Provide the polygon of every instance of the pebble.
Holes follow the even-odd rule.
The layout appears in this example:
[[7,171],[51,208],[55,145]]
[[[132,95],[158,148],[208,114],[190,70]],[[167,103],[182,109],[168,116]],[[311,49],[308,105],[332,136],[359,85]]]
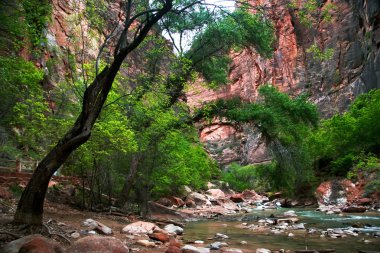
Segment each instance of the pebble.
[[81,235],[77,232],[75,232],[70,235],[70,236],[75,239],[79,238],[80,236]]
[[288,236],[289,237],[294,237],[294,234],[293,233],[289,233]]
[[241,241],[240,244],[245,245],[247,244],[247,241]]
[[196,240],[195,242],[194,240],[194,244],[204,244],[204,241],[200,240]]
[[227,235],[220,233],[216,233],[215,236],[215,238],[228,239],[229,237]]

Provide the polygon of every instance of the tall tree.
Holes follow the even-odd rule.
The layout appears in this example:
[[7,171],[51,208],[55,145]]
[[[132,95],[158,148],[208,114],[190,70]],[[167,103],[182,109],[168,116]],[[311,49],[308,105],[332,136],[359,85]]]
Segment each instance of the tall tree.
[[[47,191],[49,181],[53,175],[66,160],[71,153],[90,138],[91,131],[99,115],[121,65],[126,57],[137,48],[158,21],[173,8],[173,0],[154,1],[155,7],[151,8],[147,5],[142,11],[134,14],[133,11],[139,1],[128,0],[126,4],[126,17],[123,30],[119,38],[114,51],[114,58],[111,64],[107,66],[98,74],[93,82],[89,85],[84,94],[82,106],[82,110],[74,125],[55,146],[42,160],[32,176],[21,197],[14,218],[15,222],[38,225],[42,224],[44,199]],[[133,25],[138,21],[137,30]],[[128,36],[132,35],[132,39]]]
[[[152,30],[158,31],[162,28],[172,32],[193,27],[201,29],[201,33],[194,41],[194,46],[185,54],[180,54],[177,73],[170,73],[166,79],[166,91],[171,97],[166,108],[170,108],[182,94],[183,89],[193,70],[208,70],[202,74],[210,81],[215,80],[219,83],[225,83],[228,72],[228,61],[225,60],[230,50],[237,47],[252,46],[256,45],[258,50],[265,54],[269,53],[273,39],[270,25],[262,14],[249,16],[244,8],[233,13],[225,11],[215,12],[218,6],[214,5],[210,12],[216,17],[219,25],[214,25],[209,16],[205,16],[203,7],[211,5],[203,0],[164,0],[142,1],[126,0],[125,5],[125,18],[122,29],[113,29],[110,35],[106,37],[104,45],[100,46],[100,51],[95,63],[97,67],[101,55],[110,41],[116,38],[112,61],[100,72],[96,66],[96,76],[93,82],[86,88],[83,98],[82,109],[73,126],[50,152],[41,161],[24,191],[19,202],[14,218],[16,222],[40,225],[42,221],[44,200],[50,178],[67,159],[70,154],[89,139],[94,125],[100,113],[109,93],[116,76],[125,58],[141,44]],[[192,26],[185,28],[179,25],[187,24],[193,17],[197,17],[197,21]],[[219,72],[216,79],[214,75],[206,75],[215,70]],[[204,29],[207,25],[210,29]],[[170,28],[177,25],[175,29]]]

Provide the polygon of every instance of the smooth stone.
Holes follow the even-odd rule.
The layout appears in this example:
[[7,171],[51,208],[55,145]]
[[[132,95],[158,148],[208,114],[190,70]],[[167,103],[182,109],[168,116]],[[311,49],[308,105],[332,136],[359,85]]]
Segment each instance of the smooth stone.
[[171,234],[175,234],[180,235],[183,233],[183,228],[180,227],[173,224],[169,224],[165,226],[164,229],[166,231]]
[[182,253],[210,253],[210,249],[208,248],[197,247],[190,245],[186,245],[181,248]]
[[257,250],[256,248],[256,253],[271,253],[271,250],[263,248],[258,248]]
[[146,247],[154,247],[156,246],[155,243],[148,240],[142,239],[144,240],[138,240],[136,243],[139,245]]

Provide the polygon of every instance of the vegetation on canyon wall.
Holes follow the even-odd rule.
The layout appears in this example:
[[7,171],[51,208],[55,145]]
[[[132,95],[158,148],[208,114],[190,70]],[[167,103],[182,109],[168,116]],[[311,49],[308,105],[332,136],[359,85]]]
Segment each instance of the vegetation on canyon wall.
[[[71,71],[65,80],[50,88],[43,87],[59,59],[50,60],[44,70],[34,64],[47,48],[45,33],[50,19],[51,7],[48,2],[26,0],[16,4],[1,3],[1,30],[9,37],[0,39],[1,112],[0,125],[1,157],[9,159],[25,159],[44,160],[37,169],[39,179],[44,178],[41,189],[33,193],[41,198],[32,203],[35,217],[21,218],[30,203],[21,201],[19,221],[29,223],[41,223],[43,200],[49,179],[56,172],[81,178],[83,187],[76,197],[78,204],[85,208],[93,209],[100,205],[110,205],[112,198],[117,197],[123,201],[147,203],[149,199],[170,195],[181,194],[181,186],[186,185],[202,190],[207,181],[223,179],[238,191],[250,187],[263,191],[281,190],[290,195],[300,189],[310,190],[319,176],[338,176],[361,177],[361,171],[371,172],[378,169],[380,92],[375,91],[358,98],[347,113],[319,122],[317,108],[307,101],[306,94],[292,98],[269,85],[261,87],[258,102],[248,103],[238,99],[221,100],[207,104],[193,114],[183,100],[185,87],[201,74],[212,88],[227,83],[231,50],[239,51],[246,47],[254,47],[264,57],[270,56],[275,39],[271,23],[261,11],[254,15],[249,13],[250,6],[244,4],[233,12],[207,9],[202,1],[127,1],[127,18],[119,37],[111,33],[106,39],[97,59],[80,58],[69,50],[65,59]],[[210,119],[215,116],[223,117],[236,125],[251,121],[261,131],[272,154],[273,163],[257,166],[232,164],[229,171],[220,175],[217,165],[208,155],[199,141],[197,129],[193,125],[193,120]],[[94,36],[107,29],[105,22],[112,13],[107,10],[107,1],[87,0],[83,16],[89,21],[89,28]],[[189,50],[173,43],[180,55],[173,54],[166,41],[159,33],[164,30],[170,34],[192,29],[198,32]],[[123,59],[135,52],[140,61],[139,70],[132,75],[118,70],[132,67]],[[378,185],[379,180],[373,180],[372,189]],[[138,20],[142,25],[132,26]],[[321,53],[315,48],[314,54]]]
[[[219,115],[239,122],[254,121],[257,126],[265,135],[274,160],[271,164],[254,166],[250,165],[246,166],[232,165],[228,172],[224,173],[223,178],[227,181],[237,190],[249,187],[255,187],[266,191],[281,190],[290,193],[298,192],[296,186],[310,190],[318,177],[324,179],[332,177],[345,177],[356,180],[366,178],[372,178],[367,187],[367,194],[374,192],[379,185],[379,176],[380,162],[379,158],[380,130],[380,90],[373,90],[366,94],[359,96],[345,113],[336,115],[329,119],[321,120],[317,125],[316,110],[311,104],[304,101],[300,103],[298,98],[293,100],[271,87],[264,87],[261,95],[263,99],[256,103],[242,106],[240,101],[219,101],[206,107],[207,115]],[[269,90],[272,96],[283,96],[284,100],[279,104],[272,100],[268,106],[264,102],[267,98]],[[291,102],[302,110],[287,106],[285,110],[278,109]],[[304,124],[309,118],[313,124]],[[293,112],[298,119],[292,118]],[[266,129],[271,130],[270,134],[266,133]],[[246,111],[246,107],[255,108]]]

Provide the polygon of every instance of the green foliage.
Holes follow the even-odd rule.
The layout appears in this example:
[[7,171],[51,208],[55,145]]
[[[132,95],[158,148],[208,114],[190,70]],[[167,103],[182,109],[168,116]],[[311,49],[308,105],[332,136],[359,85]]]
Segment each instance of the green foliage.
[[227,56],[232,49],[242,48],[254,46],[262,56],[269,57],[272,53],[272,47],[274,40],[273,28],[270,21],[260,14],[251,14],[245,9],[239,8],[233,12],[227,15],[223,15],[210,24],[200,33],[194,38],[190,50],[184,55],[191,60],[197,71],[203,74],[206,80],[212,83],[213,86],[227,83],[227,79],[230,61]]
[[221,180],[227,182],[232,189],[236,191],[243,191],[246,189],[254,189],[257,191],[267,191],[271,189],[271,184],[272,180],[275,170],[275,163],[256,165],[252,165],[242,166],[232,162],[227,171],[222,173]]
[[108,7],[109,3],[105,0],[86,0],[85,3],[85,16],[88,21],[90,26],[95,29],[96,29],[100,32],[103,32],[105,28],[108,21],[109,16],[108,12]]
[[326,61],[331,60],[334,54],[334,49],[330,48],[323,50],[322,50],[315,44],[312,45],[305,51],[310,54],[314,60],[321,61]]
[[313,134],[312,141],[315,146],[315,150],[318,150],[318,156],[333,159],[339,158],[351,153],[355,155],[360,153],[362,151],[375,151],[380,144],[380,90],[373,90],[368,93],[360,95],[354,102],[346,113],[340,115],[336,115],[329,119],[322,121],[320,129]]
[[25,154],[29,152],[30,147],[34,153],[34,157],[45,145],[43,141],[44,132],[40,130],[46,127],[48,108],[43,96],[43,92],[40,83],[43,77],[43,72],[39,70],[31,63],[17,57],[0,57],[0,68],[1,84],[0,95],[2,102],[0,106],[1,112],[0,124],[9,132],[13,133],[12,137],[8,139],[6,144],[1,148],[1,152],[3,152],[8,156],[12,157],[21,155],[19,152],[13,153],[14,149],[8,147],[13,145],[18,146]]
[[380,90],[373,90],[368,93],[360,95],[349,108],[349,110],[341,115],[336,115],[329,119],[322,121],[320,128],[311,135],[308,142],[310,143],[312,152],[316,160],[328,161],[327,166],[324,170],[331,176],[339,176],[353,178],[357,178],[360,173],[367,170],[371,171],[374,168],[378,167],[378,148],[380,145]]
[[306,27],[311,28],[313,24],[321,21],[326,22],[332,22],[332,17],[331,12],[337,9],[336,5],[332,3],[328,3],[324,4],[324,3],[318,0],[310,0],[302,1],[301,5],[297,0],[291,0],[288,5],[289,9],[297,10],[298,17],[301,24],[305,25]]
[[251,122],[260,130],[264,137],[275,161],[274,165],[275,171],[271,177],[273,187],[291,194],[299,187],[307,186],[314,180],[312,168],[312,160],[309,150],[308,143],[305,142],[305,138],[310,134],[311,129],[317,125],[318,121],[318,114],[315,106],[307,101],[304,95],[292,99],[287,95],[278,91],[277,89],[271,86],[262,86],[259,91],[260,97],[256,103],[245,103],[238,99],[226,100],[220,100],[209,104],[204,107],[198,112],[197,117],[211,117],[215,116],[224,117],[236,123]]
[[23,0],[21,1],[25,14],[25,20],[26,20],[29,39],[34,47],[38,47],[42,46],[41,43],[44,43],[46,39],[43,33],[47,25],[51,18],[50,16],[52,11],[51,3],[47,0]]
[[190,186],[193,190],[198,190],[205,187],[206,183],[211,179],[212,175],[216,173],[216,166],[210,159],[200,144],[195,142],[188,136],[182,132],[173,130],[167,134],[165,138],[158,144],[158,150],[159,154],[157,161],[157,166],[152,173],[151,180],[154,184],[152,191],[156,197],[163,196],[167,196],[171,194],[178,194],[181,186],[186,185]]

